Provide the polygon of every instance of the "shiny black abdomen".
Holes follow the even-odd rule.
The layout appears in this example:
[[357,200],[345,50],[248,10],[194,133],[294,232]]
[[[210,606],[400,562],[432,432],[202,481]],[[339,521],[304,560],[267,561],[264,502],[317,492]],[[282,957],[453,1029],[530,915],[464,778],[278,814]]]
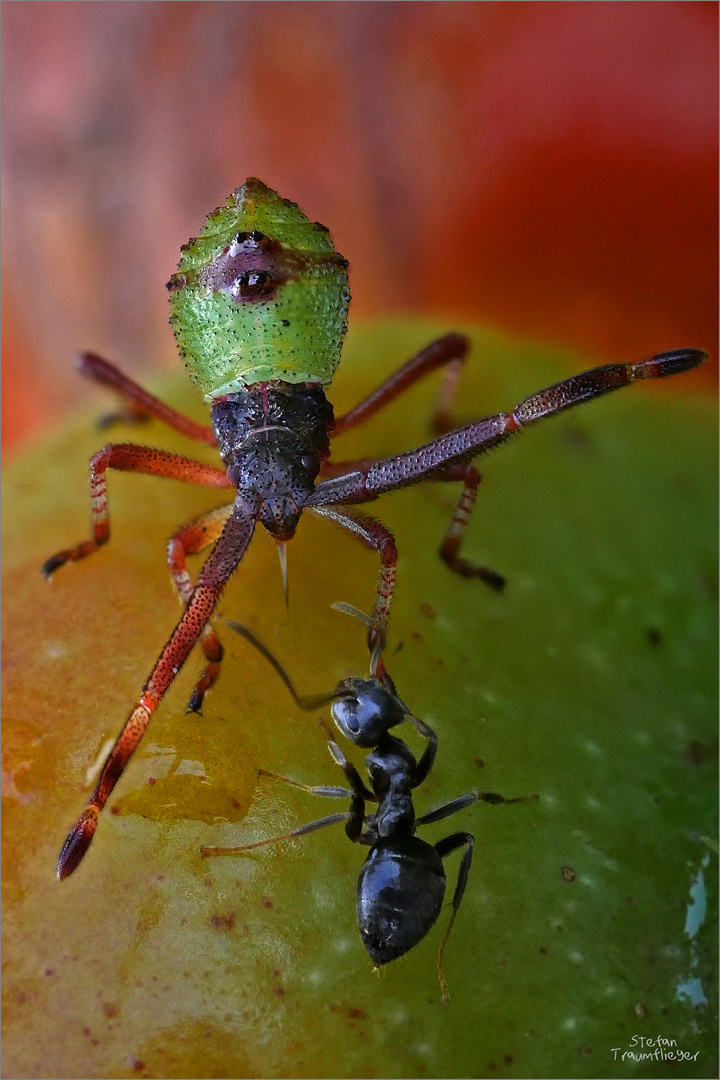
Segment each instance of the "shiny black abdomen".
[[357,894],[357,917],[362,940],[371,958],[378,967],[404,954],[424,937],[437,920],[443,903],[446,879],[442,861],[433,846],[415,836],[379,840],[371,849],[360,875]]

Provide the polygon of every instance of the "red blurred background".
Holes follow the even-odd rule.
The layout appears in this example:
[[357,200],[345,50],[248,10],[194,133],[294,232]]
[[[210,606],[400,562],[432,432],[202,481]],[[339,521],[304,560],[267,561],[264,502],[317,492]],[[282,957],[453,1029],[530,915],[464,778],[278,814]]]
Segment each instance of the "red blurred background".
[[[135,374],[154,363],[176,364],[164,285],[176,265],[180,246],[247,175],[257,175],[330,227],[338,249],[350,260],[354,318],[416,313],[453,323],[474,322],[581,351],[590,362],[631,359],[684,344],[717,350],[717,3],[538,3],[10,2],[3,4],[3,447],[17,450],[92,393],[72,371],[72,357],[80,348],[101,352]],[[709,386],[718,369],[715,362],[682,382]]]

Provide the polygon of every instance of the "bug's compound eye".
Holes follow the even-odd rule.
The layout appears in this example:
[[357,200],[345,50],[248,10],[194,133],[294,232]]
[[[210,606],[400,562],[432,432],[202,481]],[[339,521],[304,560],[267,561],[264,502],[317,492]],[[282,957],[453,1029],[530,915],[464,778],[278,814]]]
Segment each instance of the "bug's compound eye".
[[236,488],[240,485],[243,477],[243,470],[241,466],[235,464],[227,467],[226,475],[229,482]]
[[303,468],[314,480],[318,473],[320,468],[320,463],[317,457],[312,454],[303,454],[300,458],[300,463]]
[[236,299],[249,301],[265,299],[275,292],[276,287],[271,275],[267,271],[257,270],[251,270],[240,274],[232,290],[233,295]]

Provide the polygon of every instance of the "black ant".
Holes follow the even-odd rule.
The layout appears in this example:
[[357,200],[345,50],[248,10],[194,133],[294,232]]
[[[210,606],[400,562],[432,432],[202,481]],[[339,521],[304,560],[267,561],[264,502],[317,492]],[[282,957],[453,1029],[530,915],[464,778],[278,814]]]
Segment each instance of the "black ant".
[[[452,914],[438,953],[438,974],[444,1003],[450,1000],[442,964],[444,953],[467,883],[473,855],[474,835],[459,830],[433,845],[416,836],[416,827],[437,822],[475,803],[506,804],[538,800],[536,795],[509,799],[492,792],[472,792],[416,818],[412,793],[428,776],[434,764],[439,742],[433,728],[413,716],[398,695],[393,681],[381,665],[375,677],[343,679],[333,693],[301,698],[276,657],[245,627],[230,619],[228,625],[253,644],[276,670],[298,706],[308,712],[332,701],[331,714],[338,729],[356,746],[372,749],[365,760],[372,791],[368,788],[359,773],[335,741],[331,729],[322,721],[332,757],[342,769],[350,787],[313,787],[260,768],[259,773],[317,795],[351,799],[350,810],[318,819],[275,837],[232,848],[201,847],[201,856],[240,855],[258,847],[301,836],[344,821],[347,838],[371,848],[359,876],[357,891],[357,918],[362,941],[377,969],[403,955],[421,941],[438,920],[445,894],[446,880],[443,859],[458,848],[464,848],[452,902]],[[428,743],[418,762],[405,742],[389,733],[390,729],[408,720]],[[378,803],[376,812],[366,816],[366,802]]]

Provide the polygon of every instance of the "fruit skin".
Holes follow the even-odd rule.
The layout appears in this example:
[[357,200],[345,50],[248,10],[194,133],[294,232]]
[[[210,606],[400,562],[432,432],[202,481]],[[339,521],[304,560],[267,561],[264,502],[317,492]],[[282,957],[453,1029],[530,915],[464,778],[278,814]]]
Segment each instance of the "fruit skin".
[[[188,371],[207,399],[238,392],[251,383],[270,381],[330,383],[339,363],[350,297],[345,259],[335,251],[326,227],[309,221],[295,203],[289,202],[256,178],[250,178],[211,214],[199,237],[184,244],[178,269],[170,281],[171,324]],[[282,285],[263,298],[261,304],[234,294],[227,284],[229,269],[240,259],[259,272],[271,271]]]
[[[227,665],[199,720],[183,713],[200,660],[183,672],[112,800],[102,841],[70,880],[57,884],[53,868],[66,825],[82,803],[85,777],[178,614],[164,563],[164,544],[172,529],[223,496],[147,478],[111,476],[112,541],[104,551],[45,584],[38,569],[46,555],[86,528],[85,461],[101,442],[90,415],[7,469],[4,482],[3,829],[5,1075],[18,1077],[429,1076],[606,1076],[613,1046],[627,1050],[633,1035],[669,1037],[699,1058],[682,1064],[682,1076],[715,1076],[715,929],[709,917],[691,938],[685,930],[693,883],[702,872],[709,913],[717,906],[717,862],[702,836],[716,837],[715,413],[711,402],[643,385],[539,426],[479,463],[485,478],[467,552],[508,576],[503,597],[453,577],[435,555],[457,492],[446,485],[422,485],[378,502],[375,513],[395,529],[401,558],[387,661],[409,707],[439,731],[438,764],[416,798],[419,812],[475,788],[541,796],[538,806],[473,808],[455,819],[477,839],[471,877],[444,960],[452,1001],[441,1007],[435,965],[446,912],[425,940],[376,979],[358,936],[353,899],[365,852],[332,829],[247,859],[200,860],[199,846],[266,837],[336,808],[255,776],[259,766],[314,784],[341,783],[314,719],[299,716],[260,658],[226,632]],[[328,688],[365,665],[363,626],[329,609],[339,599],[367,609],[378,569],[372,554],[308,514],[290,551],[291,608],[287,616],[273,546],[258,543],[229,585],[220,613],[243,620],[278,653],[303,692]],[[461,385],[461,421],[495,411],[584,364],[479,331]],[[449,326],[400,324],[356,330],[331,395],[338,411],[351,405],[414,350]],[[428,384],[342,441],[342,457],[396,451],[426,440],[434,388]],[[153,425],[127,436],[187,453],[187,441]],[[677,1076],[666,1064],[615,1065],[618,1075]],[[695,1007],[676,990],[696,977],[710,1003]],[[166,395],[180,408],[197,399],[176,380]],[[434,843],[448,830],[441,822],[421,833]],[[449,857],[446,875],[453,884],[459,855]]]

